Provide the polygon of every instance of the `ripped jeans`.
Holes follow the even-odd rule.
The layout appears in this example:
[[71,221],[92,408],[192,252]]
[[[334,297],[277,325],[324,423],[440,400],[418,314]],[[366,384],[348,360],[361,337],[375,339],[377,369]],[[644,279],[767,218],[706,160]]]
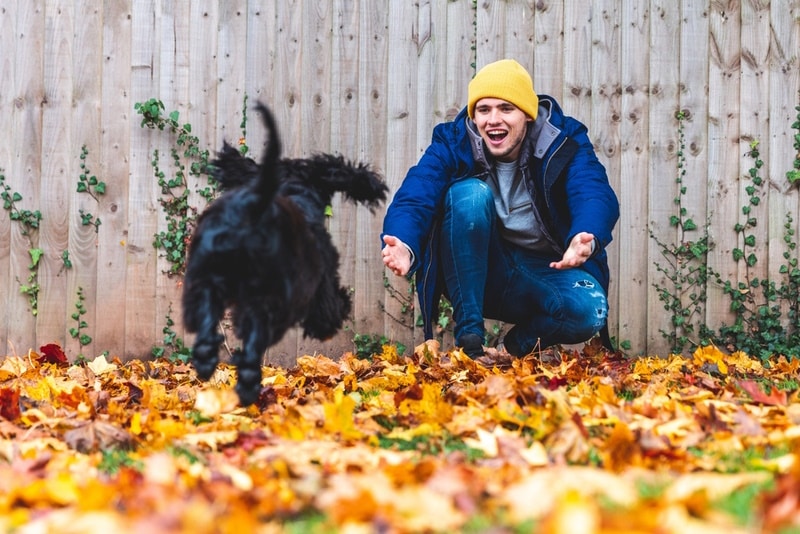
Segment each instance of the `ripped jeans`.
[[445,196],[445,213],[441,233],[441,258],[448,298],[453,306],[456,343],[465,334],[476,334],[484,338],[484,317],[516,325],[506,334],[505,345],[511,354],[520,356],[551,345],[580,343],[594,336],[606,323],[608,311],[607,297],[600,283],[587,272],[579,268],[560,270],[549,267],[550,262],[561,258],[554,255],[543,255],[501,239],[497,226],[493,194],[487,185],[478,179],[466,179],[452,185]]

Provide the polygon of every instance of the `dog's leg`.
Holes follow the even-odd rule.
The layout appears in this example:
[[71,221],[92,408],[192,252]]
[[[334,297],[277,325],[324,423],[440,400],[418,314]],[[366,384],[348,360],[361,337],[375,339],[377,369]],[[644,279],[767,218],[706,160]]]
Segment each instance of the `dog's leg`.
[[237,369],[237,379],[236,390],[242,406],[249,406],[257,401],[261,390],[262,368],[262,358],[264,353],[269,345],[270,339],[266,325],[269,325],[268,318],[264,319],[251,309],[243,310],[239,320],[238,329],[244,348],[235,352],[233,361]]
[[318,339],[327,339],[336,334],[350,313],[351,307],[351,300],[348,290],[339,286],[338,275],[326,271],[314,297],[314,303],[302,324],[304,329],[304,335]]
[[[224,312],[224,307],[221,300],[215,296],[210,288],[204,286],[193,298],[184,300],[184,317],[191,317],[191,321],[186,321],[190,328],[196,329],[197,335],[192,352],[192,361],[199,378],[207,381],[213,374],[219,361],[219,346],[225,340],[218,330],[218,323]],[[191,301],[192,308],[187,307],[187,300]]]

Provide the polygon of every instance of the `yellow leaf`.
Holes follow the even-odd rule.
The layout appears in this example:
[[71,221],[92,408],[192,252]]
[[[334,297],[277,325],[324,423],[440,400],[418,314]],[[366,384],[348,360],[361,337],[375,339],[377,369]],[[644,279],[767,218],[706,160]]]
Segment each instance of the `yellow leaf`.
[[195,446],[200,445],[206,446],[213,450],[218,450],[220,446],[230,444],[236,441],[239,435],[238,431],[217,431],[181,434],[178,441]]
[[463,438],[464,443],[471,448],[483,451],[486,456],[492,458],[498,456],[498,442],[495,434],[479,428],[476,428],[477,439],[469,438]]
[[135,412],[131,418],[130,429],[131,433],[135,435],[140,435],[142,431],[141,418],[141,412]]
[[223,413],[230,412],[238,408],[239,400],[235,391],[229,388],[207,388],[197,392],[194,405],[194,409],[204,416],[211,418],[215,417]]
[[20,493],[23,500],[32,505],[37,505],[41,503],[53,504],[60,506],[64,506],[76,503],[80,497],[80,490],[72,477],[69,473],[58,473],[48,478],[36,480],[24,487]]
[[341,388],[337,388],[334,392],[334,398],[333,402],[324,403],[325,430],[339,435],[345,440],[362,438],[362,432],[357,429],[354,422],[354,410],[356,406],[356,401],[348,395],[345,395]]
[[0,368],[0,381],[6,380],[12,377],[21,377],[25,372],[31,368],[28,361],[17,356],[6,356]]
[[453,414],[453,407],[442,395],[441,385],[433,383],[425,383],[421,385],[422,393],[422,398],[418,400],[410,398],[405,398],[398,407],[398,411],[404,415],[412,415],[421,422],[445,423],[451,421]]
[[105,355],[100,355],[90,362],[87,363],[87,367],[92,370],[94,374],[99,376],[103,374],[116,371],[118,367],[116,364],[110,363],[107,360]]
[[724,374],[728,374],[728,367],[724,360],[726,356],[716,346],[708,345],[709,346],[698,347],[693,354],[693,364],[698,367],[700,367],[706,363],[716,365],[720,373]]
[[217,468],[221,474],[229,478],[234,487],[241,491],[249,491],[253,489],[253,479],[245,472],[230,464],[220,464]]

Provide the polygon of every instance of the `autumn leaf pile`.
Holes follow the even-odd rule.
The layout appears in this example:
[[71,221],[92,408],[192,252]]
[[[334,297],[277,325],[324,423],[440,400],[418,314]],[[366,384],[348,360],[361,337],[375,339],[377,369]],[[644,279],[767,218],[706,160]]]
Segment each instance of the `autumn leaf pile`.
[[77,365],[69,363],[59,347],[50,345],[24,355],[7,355],[0,367],[0,532],[190,532],[493,532],[596,533],[626,532],[800,532],[800,437],[799,360],[775,359],[764,364],[739,353],[726,356],[713,347],[700,349],[691,357],[629,359],[592,346],[562,352],[560,361],[543,362],[534,356],[488,367],[430,341],[403,357],[390,345],[368,362],[348,353],[339,358],[302,356],[294,369],[266,367],[258,405],[240,409],[234,391],[235,369],[221,364],[210,383],[199,383],[190,365],[163,360],[122,362],[102,357]]

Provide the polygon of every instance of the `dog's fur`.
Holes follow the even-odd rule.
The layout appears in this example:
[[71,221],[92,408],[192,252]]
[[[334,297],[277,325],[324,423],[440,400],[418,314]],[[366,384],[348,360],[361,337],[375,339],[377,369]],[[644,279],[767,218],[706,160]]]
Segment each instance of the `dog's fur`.
[[232,355],[238,377],[236,388],[241,404],[247,406],[257,401],[260,391],[262,357],[267,348],[278,342],[289,328],[300,324],[306,336],[324,340],[334,335],[350,312],[351,302],[347,289],[340,286],[338,271],[339,255],[325,227],[325,210],[335,192],[340,191],[349,199],[374,209],[386,199],[388,188],[380,178],[364,164],[355,165],[338,156],[319,154],[307,159],[281,159],[281,146],[273,115],[261,103],[256,107],[262,115],[269,135],[268,145],[260,165],[226,143],[214,163],[215,177],[224,191],[200,216],[190,245],[183,292],[183,320],[188,331],[197,333],[193,351],[193,363],[199,377],[208,380],[217,366],[219,346],[224,339],[217,327],[226,309],[230,308],[236,333],[243,347]]

